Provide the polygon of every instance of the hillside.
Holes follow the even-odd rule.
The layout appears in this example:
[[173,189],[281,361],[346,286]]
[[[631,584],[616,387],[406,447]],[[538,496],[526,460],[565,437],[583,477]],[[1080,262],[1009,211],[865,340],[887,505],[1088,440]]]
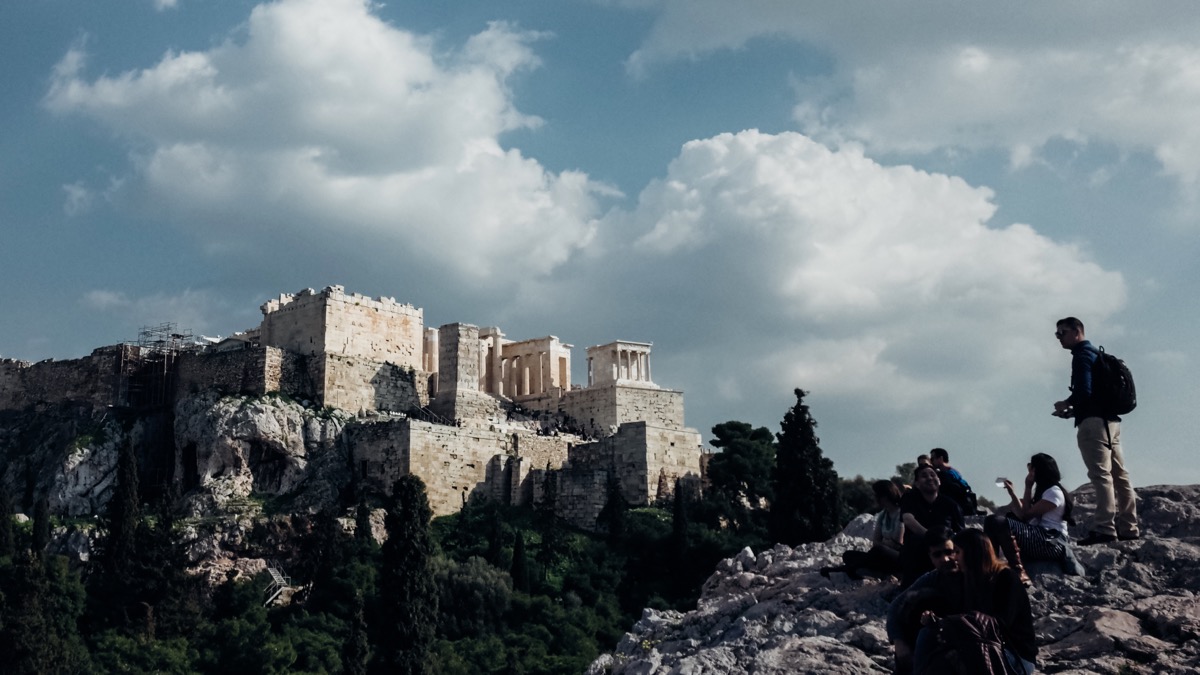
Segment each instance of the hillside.
[[[821,566],[835,563],[846,548],[867,548],[868,516],[863,515],[832,540],[790,548],[782,545],[759,553],[747,549],[720,564],[706,584],[695,611],[679,612],[647,610],[612,654],[603,655],[592,664],[589,675],[660,674],[891,673],[891,657],[883,623],[888,604],[897,591],[895,580],[852,582],[838,574],[830,581],[817,574]],[[1084,578],[1039,574],[1030,593],[1039,645],[1038,672],[1119,674],[1200,673],[1200,513],[1200,486],[1157,486],[1138,489],[1143,536],[1140,540],[1075,549],[1089,573]],[[1078,518],[1084,523],[1094,506],[1090,486],[1075,491]]]

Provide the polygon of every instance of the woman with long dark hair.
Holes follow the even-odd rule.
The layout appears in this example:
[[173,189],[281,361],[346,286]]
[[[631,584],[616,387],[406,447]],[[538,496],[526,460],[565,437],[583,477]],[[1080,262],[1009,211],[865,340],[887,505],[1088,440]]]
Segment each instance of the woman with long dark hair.
[[904,526],[901,516],[899,504],[902,496],[900,489],[892,480],[878,480],[871,485],[880,511],[875,516],[871,550],[866,551],[848,550],[843,553],[843,562],[841,566],[821,568],[820,574],[828,578],[831,572],[842,572],[852,579],[860,579],[863,572],[874,576],[885,577],[889,575],[899,575],[901,571],[900,552],[904,538]]
[[1048,454],[1040,453],[1031,456],[1024,484],[1024,497],[1018,497],[1010,480],[1005,479],[1004,486],[1011,498],[1008,516],[991,515],[985,522],[985,529],[996,547],[1003,552],[1007,560],[1024,575],[1023,563],[1034,561],[1049,561],[1062,562],[1066,558],[1068,542],[1067,526],[1070,522],[1073,505],[1070,493],[1061,485],[1061,473],[1055,459]]
[[980,643],[989,633],[1000,642],[997,646],[993,641],[994,658],[1004,657],[1008,667],[1007,672],[1034,674],[1037,651],[1029,598],[1017,572],[998,559],[989,537],[981,530],[972,528],[961,531],[953,539],[959,573],[945,584],[943,594],[952,612],[942,616],[928,612],[920,618],[924,627],[917,640],[915,658],[916,672],[935,670],[938,659],[947,651],[960,650],[957,658],[961,661],[980,654]]

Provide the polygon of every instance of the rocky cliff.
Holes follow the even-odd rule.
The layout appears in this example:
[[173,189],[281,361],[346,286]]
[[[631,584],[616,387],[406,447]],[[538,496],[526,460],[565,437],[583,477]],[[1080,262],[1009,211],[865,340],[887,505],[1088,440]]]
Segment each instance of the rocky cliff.
[[[844,549],[869,547],[869,516],[861,516],[842,533],[827,542],[755,552],[748,549],[721,563],[706,583],[695,610],[686,613],[648,610],[612,653],[601,656],[589,669],[589,675],[676,674],[890,673],[892,663],[883,621],[888,604],[898,591],[895,580],[850,581],[838,574],[831,581],[817,574],[821,566],[838,563]],[[1075,549],[1088,572],[1083,578],[1041,574],[1030,591],[1039,646],[1039,672],[1079,674],[1200,673],[1200,486],[1157,486],[1138,489],[1143,536],[1140,540]],[[1083,524],[1094,507],[1090,486],[1076,491],[1077,516]]]

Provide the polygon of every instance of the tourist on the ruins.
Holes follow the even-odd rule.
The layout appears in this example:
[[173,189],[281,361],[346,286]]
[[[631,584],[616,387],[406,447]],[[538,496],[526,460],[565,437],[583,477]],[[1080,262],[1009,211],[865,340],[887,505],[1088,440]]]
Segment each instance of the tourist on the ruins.
[[955,501],[960,507],[965,515],[977,515],[978,511],[976,495],[971,488],[969,484],[957,470],[950,465],[948,451],[942,448],[933,448],[929,454],[931,464],[937,471],[941,485],[941,493]]
[[931,570],[920,577],[910,586],[894,598],[890,604],[885,625],[888,637],[893,646],[896,664],[896,673],[905,674],[912,672],[913,647],[921,627],[920,616],[927,610],[943,610],[948,606],[938,589],[949,583],[944,577],[957,573],[957,560],[954,555],[954,545],[949,531],[941,527],[928,529],[921,541],[932,566]]
[[901,548],[902,588],[906,588],[922,574],[933,568],[921,540],[928,529],[943,527],[953,533],[962,529],[965,525],[962,510],[954,501],[939,493],[940,483],[936,470],[931,466],[919,466],[914,473],[914,488],[903,495],[900,505],[905,529],[905,541]]
[[1035,561],[1050,561],[1060,563],[1068,574],[1077,574],[1077,564],[1070,554],[1067,524],[1073,522],[1071,515],[1073,505],[1070,493],[1061,485],[1061,474],[1055,458],[1047,454],[1039,453],[1032,456],[1027,466],[1023,497],[1018,497],[1011,480],[1004,479],[1004,486],[1010,497],[1009,512],[1005,516],[993,515],[985,519],[985,530],[998,550],[1003,552],[1008,562],[1026,578],[1024,564]]
[[916,463],[918,468],[924,466],[931,465],[931,460],[929,454],[920,454],[917,458]]
[[842,556],[843,564],[839,566],[821,568],[820,574],[828,578],[831,572],[841,572],[856,581],[864,574],[882,577],[901,574],[900,552],[904,539],[904,525],[901,519],[900,509],[901,491],[895,483],[889,480],[878,480],[871,485],[879,510],[875,517],[872,538],[872,547],[866,552],[854,550],[845,551]]
[[954,537],[954,550],[958,565],[958,575],[941,578],[938,589],[945,604],[944,608],[924,610],[920,619],[922,626],[914,646],[913,661],[915,672],[942,672],[940,668],[951,661],[965,668],[965,672],[1034,673],[1037,652],[1029,597],[1015,570],[998,560],[990,540],[982,530],[965,529]]

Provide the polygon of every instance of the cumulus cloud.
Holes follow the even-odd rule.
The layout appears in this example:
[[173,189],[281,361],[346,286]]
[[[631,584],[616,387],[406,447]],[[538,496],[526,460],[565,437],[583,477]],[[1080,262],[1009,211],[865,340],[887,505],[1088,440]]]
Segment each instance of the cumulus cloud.
[[[989,223],[996,209],[992,192],[954,177],[877,163],[855,146],[832,149],[794,132],[775,135],[746,131],[687,143],[664,177],[645,188],[634,211],[620,215],[627,226],[641,233],[636,246],[650,265],[663,267],[703,298],[694,308],[683,302],[677,312],[706,312],[710,333],[696,338],[716,387],[732,378],[785,392],[798,385],[881,408],[926,411],[932,418],[949,413],[979,419],[996,414],[999,400],[1054,369],[1059,348],[1048,339],[1054,319],[1074,312],[1097,318],[1113,314],[1125,301],[1126,287],[1121,275],[1101,269],[1076,247],[1054,242],[1023,223],[997,227]],[[714,340],[722,325],[742,326],[735,337]]]
[[256,7],[243,28],[221,45],[204,52],[169,52],[153,67],[88,80],[83,49],[74,46],[55,68],[45,105],[54,112],[89,116],[128,139],[138,183],[126,187],[203,236],[224,232],[294,234],[313,240],[344,233],[455,271],[466,278],[502,280],[515,273],[548,273],[592,239],[598,186],[579,172],[553,173],[498,140],[503,133],[537,126],[541,120],[516,110],[507,83],[514,74],[538,66],[530,44],[543,36],[496,22],[455,49],[444,50],[427,37],[404,31],[380,20],[367,0],[286,0]]
[[1014,169],[1029,165],[1037,151],[1051,140],[1110,143],[1125,151],[1153,153],[1165,171],[1190,189],[1200,190],[1200,131],[1193,122],[1200,114],[1200,15],[1190,4],[1167,0],[1140,5],[1055,3],[1014,9],[997,5],[964,5],[937,0],[870,7],[869,15],[846,11],[843,5],[801,5],[783,0],[759,0],[734,6],[717,0],[667,0],[644,44],[628,58],[628,68],[634,75],[646,75],[660,62],[701,56],[715,50],[742,48],[757,37],[791,39],[830,54],[832,67],[824,77],[800,80],[795,117],[805,133],[829,142],[856,140],[875,152],[921,153],[946,148],[1000,147],[1010,152]]

